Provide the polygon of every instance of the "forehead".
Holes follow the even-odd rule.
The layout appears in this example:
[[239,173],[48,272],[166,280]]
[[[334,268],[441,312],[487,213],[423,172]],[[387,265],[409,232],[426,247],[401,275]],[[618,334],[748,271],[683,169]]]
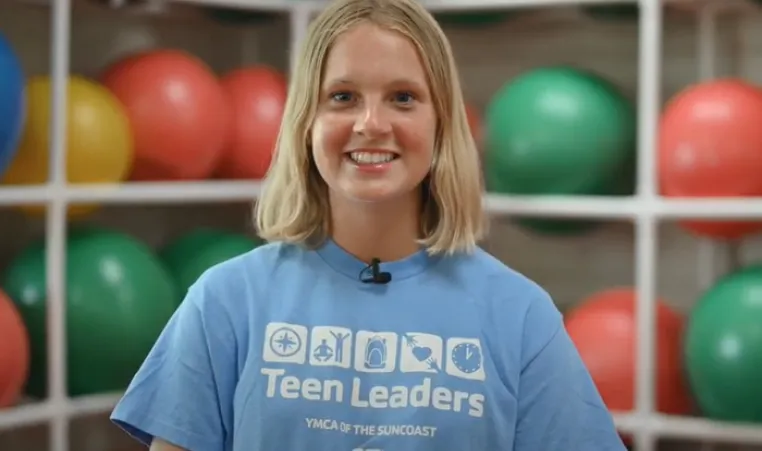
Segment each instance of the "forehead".
[[355,83],[387,83],[393,80],[405,80],[426,85],[426,73],[417,48],[407,37],[400,33],[371,23],[360,23],[338,37],[327,56],[324,74],[325,83],[331,83],[343,81]]

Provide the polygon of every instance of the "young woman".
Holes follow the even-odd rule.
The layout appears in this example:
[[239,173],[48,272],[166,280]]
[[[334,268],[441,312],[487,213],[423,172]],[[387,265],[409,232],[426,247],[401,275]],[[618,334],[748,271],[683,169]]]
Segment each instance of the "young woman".
[[479,160],[469,129],[456,69],[447,39],[430,15],[414,0],[337,0],[313,22],[292,81],[276,155],[257,209],[258,233],[272,243],[210,269],[192,287],[112,415],[116,423],[153,450],[224,451],[618,451],[624,449],[609,414],[562,325],[562,318],[545,290],[476,247],[485,230]]

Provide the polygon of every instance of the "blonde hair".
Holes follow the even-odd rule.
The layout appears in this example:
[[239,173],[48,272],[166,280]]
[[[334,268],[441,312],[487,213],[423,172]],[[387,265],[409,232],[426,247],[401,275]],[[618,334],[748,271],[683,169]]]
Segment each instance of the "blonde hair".
[[415,0],[335,0],[312,22],[292,76],[280,131],[272,162],[256,207],[255,220],[259,235],[265,240],[317,245],[330,235],[330,210],[327,186],[319,174],[311,157],[308,138],[317,110],[324,66],[328,52],[339,35],[361,22],[366,21],[403,34],[416,46],[425,68],[438,120],[436,142],[432,167],[423,185],[422,238],[419,242],[432,254],[449,254],[461,251],[471,252],[486,232],[487,223],[482,204],[483,183],[478,150],[470,131],[457,70],[448,40],[433,17]]

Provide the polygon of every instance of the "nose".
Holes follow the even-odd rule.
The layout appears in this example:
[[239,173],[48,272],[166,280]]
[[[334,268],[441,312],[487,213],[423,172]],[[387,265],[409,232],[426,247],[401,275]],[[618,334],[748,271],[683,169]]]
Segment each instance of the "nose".
[[379,102],[368,102],[358,113],[354,126],[354,132],[368,138],[382,137],[390,133],[392,128],[388,113],[385,109],[383,103]]

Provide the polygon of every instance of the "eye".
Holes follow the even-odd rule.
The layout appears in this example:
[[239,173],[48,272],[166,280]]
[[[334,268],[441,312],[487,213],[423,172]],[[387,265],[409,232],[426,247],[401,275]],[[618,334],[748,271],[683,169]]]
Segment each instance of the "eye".
[[353,99],[352,93],[345,91],[341,91],[337,92],[331,93],[330,98],[332,102],[342,103],[351,102]]
[[395,102],[405,105],[407,105],[411,103],[415,100],[415,96],[412,93],[404,91],[403,92],[399,92],[395,94],[394,98]]

